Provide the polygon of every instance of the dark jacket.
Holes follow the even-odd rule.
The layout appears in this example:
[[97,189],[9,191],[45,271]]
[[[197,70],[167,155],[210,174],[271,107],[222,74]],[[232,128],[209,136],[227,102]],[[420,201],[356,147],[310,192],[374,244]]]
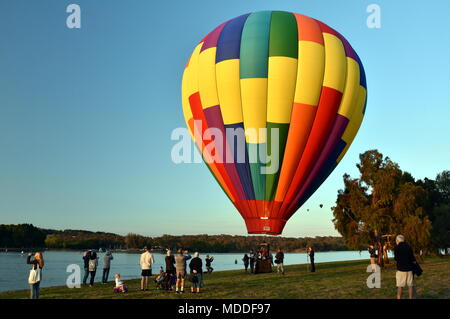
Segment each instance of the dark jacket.
[[282,252],[277,252],[277,254],[275,256],[275,262],[279,263],[283,263],[284,259],[284,253]]
[[408,243],[404,242],[401,242],[395,247],[394,252],[394,259],[396,260],[397,266],[397,270],[405,272],[414,270],[413,269],[413,263],[416,262],[413,251],[411,247]]
[[201,274],[202,272],[202,261],[199,257],[195,257],[190,261],[189,266],[191,274],[195,269],[197,273]]
[[168,273],[173,273],[175,270],[175,259],[173,255],[170,255],[165,257],[166,271]]
[[84,268],[88,268],[89,266],[89,262],[91,254],[91,252],[88,252],[84,257],[83,255],[84,267]]
[[213,262],[214,258],[215,257],[211,257],[209,258],[205,258],[206,265],[207,267],[211,267],[211,263]]

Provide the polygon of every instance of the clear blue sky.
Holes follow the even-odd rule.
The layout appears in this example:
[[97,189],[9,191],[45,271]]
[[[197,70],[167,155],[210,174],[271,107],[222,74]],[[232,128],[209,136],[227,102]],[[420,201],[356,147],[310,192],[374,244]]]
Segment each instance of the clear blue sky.
[[[184,125],[180,99],[181,76],[186,62],[196,43],[217,25],[240,14],[267,9],[293,11],[314,17],[337,29],[348,39],[360,56],[366,69],[369,97],[366,115],[360,131],[346,156],[336,170],[286,226],[283,236],[337,235],[332,223],[332,210],[344,172],[357,176],[356,164],[359,153],[376,147],[418,178],[433,177],[439,172],[450,167],[450,43],[447,29],[450,1],[382,1],[378,0],[328,1],[209,0],[183,1],[91,0],[49,1],[1,0],[0,6],[0,223],[32,223],[41,227],[64,229],[82,229],[122,233],[135,232],[147,235],[209,233],[246,234],[244,223],[203,164],[176,165],[171,162],[170,152],[174,142],[170,140],[171,130]],[[82,29],[74,30],[66,28],[66,6],[71,3],[80,4],[82,11]],[[382,29],[368,29],[366,7],[372,3],[381,5]]]

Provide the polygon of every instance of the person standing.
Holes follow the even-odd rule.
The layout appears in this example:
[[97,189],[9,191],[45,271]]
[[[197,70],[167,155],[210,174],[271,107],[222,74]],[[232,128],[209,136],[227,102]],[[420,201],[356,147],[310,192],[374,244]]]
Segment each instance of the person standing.
[[247,274],[249,263],[249,258],[247,254],[246,253],[242,259],[243,263],[244,263],[245,271]]
[[211,265],[214,259],[214,257],[212,256],[206,255],[205,262],[206,269],[208,274],[212,273],[214,269]]
[[173,255],[171,254],[171,250],[167,250],[165,260],[166,270],[165,268],[166,273],[175,273],[175,259]]
[[310,271],[313,272],[315,272],[315,266],[314,257],[315,259],[314,255],[315,255],[314,249],[311,245],[308,249],[308,254],[310,259],[311,269]]
[[105,284],[107,283],[110,270],[110,264],[113,259],[112,253],[109,251],[108,250],[103,258],[103,268],[102,283]]
[[175,266],[175,259],[173,255],[171,254],[171,250],[167,250],[165,259],[166,269],[166,276],[164,288],[167,290],[172,290],[172,280],[175,275],[176,277]]
[[43,256],[41,252],[36,252],[34,255],[30,253],[27,258],[27,264],[29,264],[33,265],[33,269],[32,270],[36,272],[34,278],[32,278],[32,282],[30,282],[31,277],[30,279],[29,277],[30,291],[30,299],[39,299],[40,293],[40,284],[42,280],[42,269],[44,266],[44,261]]
[[89,286],[91,287],[94,285],[94,281],[98,264],[98,259],[97,255],[95,251],[92,251],[89,257],[89,263],[88,265],[90,278],[90,282]]
[[254,272],[255,260],[256,262],[255,258],[255,254],[253,248],[251,251],[250,249],[249,258],[250,271],[253,275]]
[[277,266],[277,273],[281,273],[280,272],[284,275],[285,274],[284,267],[284,254],[281,249],[278,249],[276,254],[275,257],[275,263]]
[[194,293],[200,293],[200,289],[203,285],[202,261],[199,256],[199,252],[196,252],[193,259],[191,260],[189,264],[190,272],[192,276],[192,281],[191,292]]
[[415,299],[415,286],[413,273],[414,265],[416,261],[413,251],[410,245],[406,243],[403,235],[398,235],[396,238],[396,246],[394,249],[394,258],[397,264],[396,280],[397,292],[397,299],[401,299],[403,292],[404,287],[408,286],[409,299]]
[[91,250],[87,251],[85,251],[83,255],[84,269],[83,285],[85,285],[87,284],[87,280],[89,275],[89,262],[90,258]]
[[370,255],[370,261],[372,269],[372,272],[376,272],[376,260],[378,256],[377,257],[375,246],[372,244],[371,244],[368,249],[368,251]]
[[154,259],[152,254],[151,253],[151,248],[145,247],[144,246],[144,251],[141,255],[140,257],[141,277],[141,291],[148,291],[148,285],[149,277],[152,276],[152,264],[154,263]]
[[[175,257],[176,275],[176,293],[180,293],[178,292],[184,293],[184,286],[186,275],[186,261],[192,258],[191,257],[186,249],[184,252],[184,255],[182,249],[178,249],[178,253]],[[181,289],[179,292],[179,287],[181,283]]]

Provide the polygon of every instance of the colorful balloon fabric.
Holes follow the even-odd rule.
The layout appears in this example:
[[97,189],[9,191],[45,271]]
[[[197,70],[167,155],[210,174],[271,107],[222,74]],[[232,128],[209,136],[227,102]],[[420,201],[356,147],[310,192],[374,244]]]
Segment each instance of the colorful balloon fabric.
[[[322,22],[300,14],[280,11],[264,11],[243,15],[223,23],[212,31],[196,46],[185,68],[182,83],[182,106],[187,126],[208,167],[222,188],[244,219],[249,233],[277,235],[281,233],[287,221],[328,177],[346,153],[361,125],[365,111],[367,91],[365,73],[360,58],[342,35]],[[279,169],[273,172],[262,172],[274,146],[279,159]],[[218,129],[223,135],[208,134],[210,128]],[[237,150],[244,150],[244,159]],[[252,130],[256,134],[243,134]]]

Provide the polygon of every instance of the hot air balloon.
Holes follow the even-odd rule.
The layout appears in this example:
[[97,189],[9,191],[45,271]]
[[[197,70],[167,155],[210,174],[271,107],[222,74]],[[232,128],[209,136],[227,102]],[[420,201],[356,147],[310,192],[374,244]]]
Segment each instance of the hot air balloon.
[[323,208],[323,204],[320,204],[319,207],[322,208]]
[[[220,25],[203,38],[195,48],[185,67],[182,83],[182,106],[187,126],[210,171],[245,221],[248,233],[277,235],[281,233],[287,221],[327,178],[342,159],[350,146],[362,122],[366,106],[366,79],[362,62],[347,40],[339,33],[322,22],[300,14],[280,11],[261,11],[236,17]],[[280,162],[276,171],[263,171],[269,157],[271,162]]]

